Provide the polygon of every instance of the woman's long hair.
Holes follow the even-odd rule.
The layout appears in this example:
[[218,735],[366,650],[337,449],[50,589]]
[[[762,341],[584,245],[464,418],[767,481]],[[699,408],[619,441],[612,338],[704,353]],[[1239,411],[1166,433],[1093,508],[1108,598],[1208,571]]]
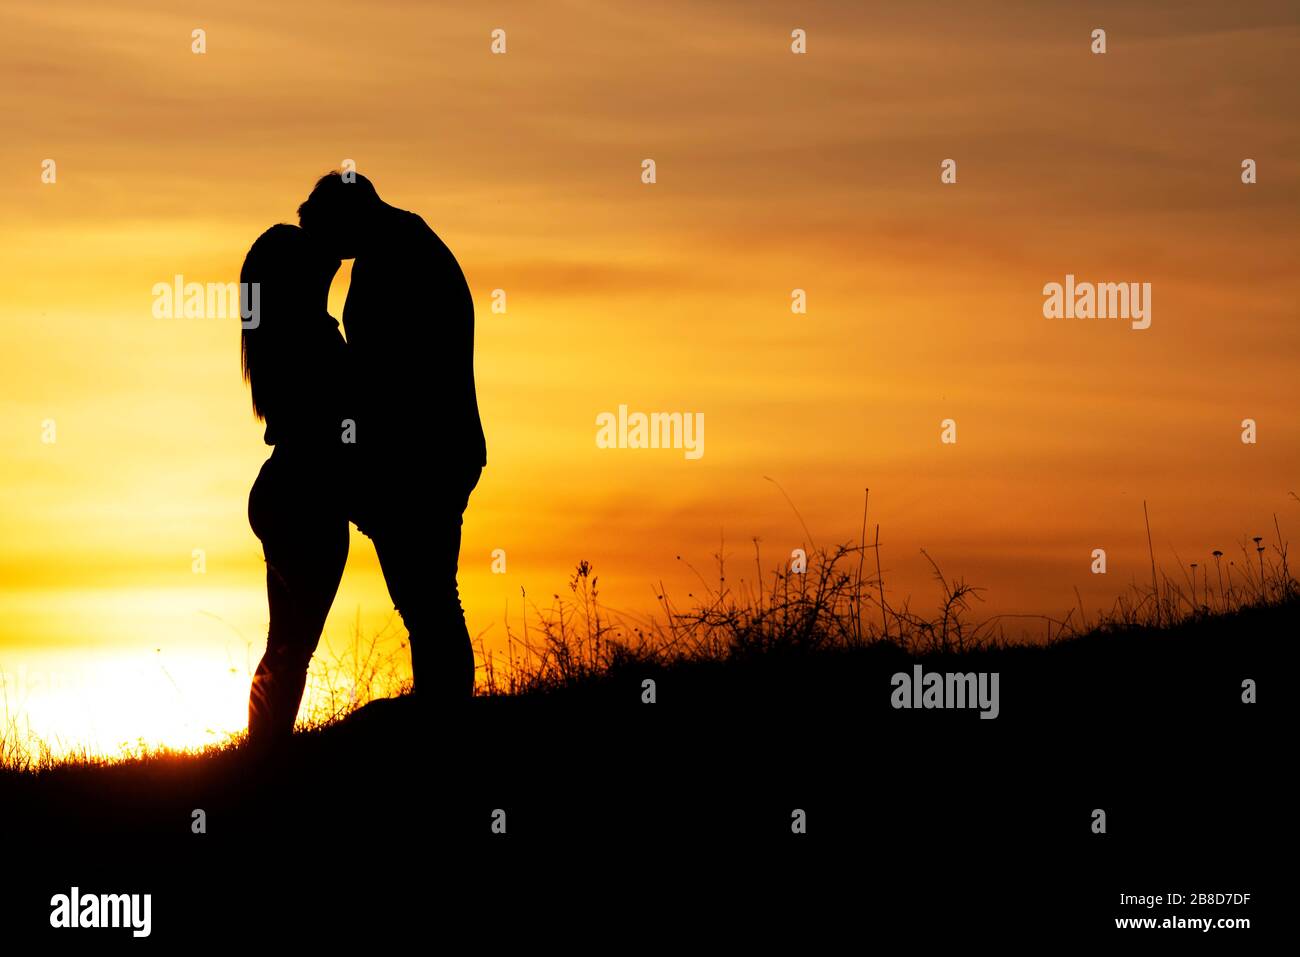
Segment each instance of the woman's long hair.
[[[275,392],[293,386],[282,379],[294,368],[289,351],[297,322],[317,307],[320,286],[332,273],[331,263],[297,226],[279,223],[266,230],[252,245],[245,258],[240,275],[241,300],[254,314],[241,325],[241,365],[243,377],[250,387],[253,410],[258,419],[265,419],[268,408],[275,404]],[[334,259],[332,266],[337,270],[338,262]],[[251,294],[256,283],[257,294]]]

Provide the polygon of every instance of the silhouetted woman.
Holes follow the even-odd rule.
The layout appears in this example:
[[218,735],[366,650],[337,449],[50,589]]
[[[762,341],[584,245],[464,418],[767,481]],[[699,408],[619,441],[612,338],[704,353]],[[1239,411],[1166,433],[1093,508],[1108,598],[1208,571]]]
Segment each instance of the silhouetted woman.
[[347,348],[336,321],[327,312],[328,289],[341,262],[328,256],[299,227],[276,224],[259,237],[248,252],[240,274],[243,291],[258,283],[258,296],[245,292],[255,314],[245,322],[241,337],[243,375],[250,386],[254,413],[266,423],[265,442],[274,448],[251,489],[248,505],[249,523],[263,545],[266,562],[270,621],[266,651],[253,677],[249,705],[249,744],[260,751],[289,740],[304,691],[307,671],[340,580],[348,552],[349,536],[345,494],[345,435],[347,371]]

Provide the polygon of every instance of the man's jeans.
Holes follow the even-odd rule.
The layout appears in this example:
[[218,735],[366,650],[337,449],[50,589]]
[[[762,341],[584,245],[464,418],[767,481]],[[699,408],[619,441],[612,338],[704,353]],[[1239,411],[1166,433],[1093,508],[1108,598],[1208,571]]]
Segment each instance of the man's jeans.
[[[475,467],[458,478],[428,479],[415,495],[398,493],[375,510],[376,516],[364,530],[373,540],[391,598],[409,633],[415,693],[423,699],[438,702],[462,700],[472,696],[475,678],[475,659],[459,595],[457,577],[463,513],[471,493],[481,477],[482,467]],[[375,493],[384,496],[382,488]]]

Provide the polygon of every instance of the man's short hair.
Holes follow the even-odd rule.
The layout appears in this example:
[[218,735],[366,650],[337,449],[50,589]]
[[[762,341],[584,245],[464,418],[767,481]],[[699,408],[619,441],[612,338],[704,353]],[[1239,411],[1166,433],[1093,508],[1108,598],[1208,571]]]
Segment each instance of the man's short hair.
[[299,223],[303,224],[304,218],[317,214],[325,214],[355,209],[360,205],[379,201],[377,192],[370,180],[360,173],[352,172],[353,182],[344,181],[342,172],[335,170],[324,175],[316,183],[308,197],[298,208]]

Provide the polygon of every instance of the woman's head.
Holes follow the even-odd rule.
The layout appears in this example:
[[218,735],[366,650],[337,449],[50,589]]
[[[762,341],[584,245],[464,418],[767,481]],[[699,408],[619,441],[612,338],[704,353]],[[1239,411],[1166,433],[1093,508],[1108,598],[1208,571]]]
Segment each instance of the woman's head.
[[241,291],[257,288],[257,296],[242,292],[248,302],[256,304],[256,315],[243,325],[241,336],[242,374],[251,387],[254,413],[260,418],[264,417],[269,394],[278,368],[283,375],[282,361],[291,359],[295,333],[300,332],[302,323],[318,317],[326,311],[329,287],[341,261],[331,257],[300,227],[278,223],[258,237],[246,255],[240,274]]

